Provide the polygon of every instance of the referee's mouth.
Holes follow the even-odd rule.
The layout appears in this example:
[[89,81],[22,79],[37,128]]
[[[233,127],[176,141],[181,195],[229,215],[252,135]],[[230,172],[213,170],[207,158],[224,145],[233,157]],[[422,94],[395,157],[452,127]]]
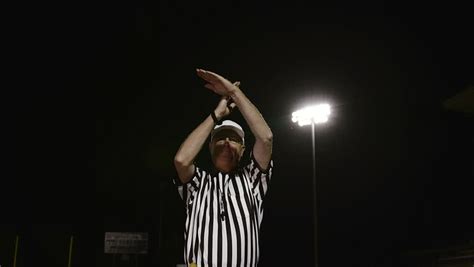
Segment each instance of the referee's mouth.
[[228,145],[224,145],[215,147],[214,160],[214,164],[216,168],[217,169],[223,172],[229,172],[233,170],[237,165],[238,157],[237,153],[238,153],[236,149],[233,148],[227,144]]
[[236,152],[228,146],[224,145],[222,148],[218,148],[217,158],[218,157],[222,159],[225,160],[232,162],[233,162],[235,158],[235,154]]

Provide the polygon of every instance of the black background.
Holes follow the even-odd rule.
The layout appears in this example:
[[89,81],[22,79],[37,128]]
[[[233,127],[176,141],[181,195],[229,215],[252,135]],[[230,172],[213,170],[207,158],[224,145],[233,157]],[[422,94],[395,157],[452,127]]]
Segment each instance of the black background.
[[[65,266],[69,235],[75,235],[74,263],[78,266],[110,266],[111,255],[102,255],[104,231],[150,232],[150,256],[140,258],[142,266],[173,266],[182,259],[183,207],[170,178],[175,176],[173,157],[183,139],[212,111],[220,98],[202,86],[204,82],[195,75],[195,68],[210,69],[234,81],[241,80],[243,90],[263,114],[274,133],[274,178],[265,202],[266,208],[261,233],[261,266],[287,266],[310,265],[313,261],[312,229],[311,130],[291,123],[291,112],[313,101],[328,101],[334,109],[330,121],[316,128],[316,160],[319,205],[318,214],[320,266],[399,266],[402,252],[472,243],[474,237],[472,211],[473,164],[472,159],[472,116],[444,109],[442,102],[473,84],[472,17],[465,3],[402,3],[318,2],[311,5],[289,2],[280,5],[269,1],[247,4],[236,2],[161,2],[40,3],[12,8],[7,41],[14,49],[5,51],[13,59],[9,68],[16,74],[5,98],[7,123],[13,117],[12,127],[7,124],[5,175],[2,179],[2,203],[1,230],[3,266],[9,266],[15,234],[21,237],[18,266]],[[198,157],[198,162],[206,166],[210,157],[205,149]],[[248,130],[241,115],[237,112],[230,116]],[[254,140],[247,138],[249,148]]]

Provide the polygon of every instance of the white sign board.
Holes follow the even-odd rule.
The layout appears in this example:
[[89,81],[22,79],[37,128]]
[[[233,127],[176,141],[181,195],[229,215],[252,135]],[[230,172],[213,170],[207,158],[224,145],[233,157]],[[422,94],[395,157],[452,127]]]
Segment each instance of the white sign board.
[[132,232],[105,232],[104,249],[104,253],[109,254],[148,254],[148,233]]

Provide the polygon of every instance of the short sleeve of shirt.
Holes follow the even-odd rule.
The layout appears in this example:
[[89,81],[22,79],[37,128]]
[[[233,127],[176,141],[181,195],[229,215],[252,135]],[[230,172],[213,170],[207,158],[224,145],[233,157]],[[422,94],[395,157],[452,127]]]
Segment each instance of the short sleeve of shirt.
[[245,168],[246,172],[248,172],[249,178],[251,182],[252,189],[262,200],[264,197],[268,189],[271,180],[273,169],[273,160],[270,160],[267,170],[263,170],[254,157],[252,152],[250,155],[250,162]]
[[205,175],[205,171],[196,166],[195,165],[195,170],[193,176],[188,182],[183,184],[179,178],[175,177],[173,179],[173,183],[177,186],[178,192],[181,198],[188,203],[190,198],[193,194],[195,192],[198,190],[201,184],[202,180]]

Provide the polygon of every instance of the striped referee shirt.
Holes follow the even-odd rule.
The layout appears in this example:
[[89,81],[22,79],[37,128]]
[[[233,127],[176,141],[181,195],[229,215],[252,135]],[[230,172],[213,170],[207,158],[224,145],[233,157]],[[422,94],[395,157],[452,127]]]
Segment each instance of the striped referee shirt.
[[195,263],[199,266],[257,266],[259,255],[259,234],[260,226],[263,216],[263,199],[267,191],[272,174],[273,161],[270,161],[268,169],[264,172],[251,154],[250,164],[232,173],[210,172],[195,166],[195,172],[191,180],[185,184],[181,184],[178,178],[174,180],[178,187],[178,192],[186,204],[186,216],[184,239],[184,259],[186,264]]

